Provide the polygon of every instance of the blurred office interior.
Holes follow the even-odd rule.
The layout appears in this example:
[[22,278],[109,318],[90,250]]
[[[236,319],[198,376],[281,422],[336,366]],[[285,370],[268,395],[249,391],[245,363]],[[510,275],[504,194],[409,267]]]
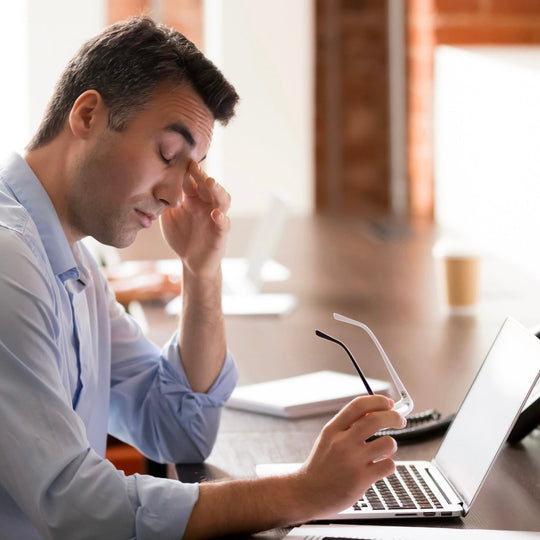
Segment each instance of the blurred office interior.
[[[434,112],[436,51],[442,46],[467,47],[536,46],[540,41],[540,0],[240,0],[88,0],[84,2],[24,0],[2,2],[2,72],[7,75],[1,90],[0,110],[4,128],[0,135],[0,149],[22,148],[37,125],[57,77],[65,63],[83,41],[105,25],[143,12],[185,33],[213,59],[236,86],[242,98],[236,119],[224,130],[217,126],[206,169],[226,186],[233,196],[232,216],[256,215],[263,211],[273,190],[286,192],[293,214],[325,213],[366,218],[375,215],[404,226],[412,220],[437,220],[435,150],[437,130]],[[454,81],[459,87],[468,84],[464,78]],[[528,138],[525,131],[512,136]],[[510,104],[500,102],[500,110]]]
[[[232,220],[260,215],[274,191],[286,192],[292,214],[303,216],[322,214],[378,224],[380,239],[398,239],[417,223],[429,223],[470,236],[533,274],[540,275],[540,257],[531,254],[540,218],[532,203],[540,196],[539,165],[535,163],[540,136],[540,74],[540,0],[84,0],[3,0],[0,21],[0,53],[3,81],[0,90],[0,151],[23,148],[38,123],[60,71],[79,45],[106,25],[142,12],[183,32],[213,59],[239,91],[241,101],[236,118],[224,129],[217,127],[206,167],[233,194]],[[133,256],[162,257],[158,227],[140,233]]]

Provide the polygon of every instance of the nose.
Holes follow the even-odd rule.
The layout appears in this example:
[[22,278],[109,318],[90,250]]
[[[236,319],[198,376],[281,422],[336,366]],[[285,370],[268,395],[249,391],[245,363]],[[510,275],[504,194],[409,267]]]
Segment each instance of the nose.
[[168,207],[175,208],[182,202],[182,193],[183,179],[185,172],[181,172],[176,168],[172,168],[166,171],[160,182],[154,187],[154,197]]

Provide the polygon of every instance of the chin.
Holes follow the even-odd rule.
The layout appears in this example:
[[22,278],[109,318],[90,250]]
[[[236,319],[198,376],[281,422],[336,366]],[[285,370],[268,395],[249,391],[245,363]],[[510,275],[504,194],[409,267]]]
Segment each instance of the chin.
[[134,239],[127,241],[118,241],[112,242],[106,245],[109,245],[118,249],[126,248],[132,245],[134,241]]
[[105,245],[114,247],[119,249],[128,247],[133,244],[136,238],[136,232],[132,232],[131,234],[120,234],[112,235],[109,233],[94,235],[94,238],[99,242]]
[[119,249],[124,248],[131,246],[134,242],[136,238],[136,235],[134,235],[128,238],[123,238],[115,239],[110,245],[114,247]]

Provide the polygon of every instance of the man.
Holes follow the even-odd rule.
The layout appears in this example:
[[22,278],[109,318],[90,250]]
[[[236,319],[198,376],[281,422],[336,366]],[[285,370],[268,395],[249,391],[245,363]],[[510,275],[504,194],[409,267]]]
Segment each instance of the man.
[[[192,485],[143,475],[125,476],[104,459],[107,432],[133,445],[156,461],[199,462],[208,457],[217,433],[220,410],[238,379],[233,361],[227,350],[221,308],[221,262],[230,225],[228,192],[198,167],[209,149],[214,121],[228,123],[239,96],[216,68],[183,36],[142,17],[112,26],[82,47],[61,77],[44,118],[24,157],[12,155],[0,169],[0,371],[0,537],[4,539],[61,538],[198,538],[263,529],[312,519],[349,506],[377,479],[392,472],[395,442],[388,436],[366,444],[365,439],[383,427],[402,427],[403,419],[391,410],[392,402],[381,396],[357,399],[346,407],[324,428],[311,455],[299,473],[273,478]],[[161,352],[141,335],[141,331],[114,298],[103,276],[81,242],[86,235],[118,248],[131,244],[140,228],[150,227],[159,216],[165,239],[183,262],[183,309],[179,330]]]

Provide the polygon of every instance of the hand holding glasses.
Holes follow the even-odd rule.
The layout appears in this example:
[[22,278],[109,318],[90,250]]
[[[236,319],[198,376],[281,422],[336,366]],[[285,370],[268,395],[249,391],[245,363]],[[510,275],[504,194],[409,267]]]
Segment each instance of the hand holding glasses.
[[[392,379],[400,398],[394,405],[393,409],[404,417],[412,411],[414,404],[412,399],[408,393],[378,340],[371,330],[363,323],[336,313],[333,313],[334,319],[362,328],[369,336],[376,346],[383,360]],[[358,373],[369,395],[373,395],[373,392],[361,369],[351,353],[344,343],[316,329],[316,335],[323,338],[340,345],[347,353]]]

